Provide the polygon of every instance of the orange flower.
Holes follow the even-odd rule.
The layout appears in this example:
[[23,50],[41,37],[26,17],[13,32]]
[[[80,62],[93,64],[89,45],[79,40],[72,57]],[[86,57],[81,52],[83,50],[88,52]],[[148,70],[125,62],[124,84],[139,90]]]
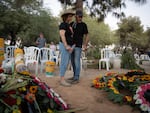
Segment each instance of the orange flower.
[[27,93],[27,95],[25,97],[26,100],[31,103],[35,101],[35,94],[31,93]]
[[30,92],[31,93],[35,94],[37,92],[38,86],[30,86],[29,90]]

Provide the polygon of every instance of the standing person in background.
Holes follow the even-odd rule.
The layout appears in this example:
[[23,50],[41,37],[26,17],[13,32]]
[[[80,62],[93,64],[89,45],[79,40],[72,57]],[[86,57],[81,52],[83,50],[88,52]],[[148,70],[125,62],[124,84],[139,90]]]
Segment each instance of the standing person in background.
[[44,37],[43,33],[40,33],[39,36],[36,41],[36,44],[38,48],[41,48],[46,46],[46,39]]
[[61,56],[60,69],[60,85],[65,86],[71,86],[71,84],[67,83],[65,80],[64,76],[68,66],[70,58],[71,58],[71,53],[73,50],[72,45],[73,47],[74,42],[73,44],[73,31],[70,25],[70,23],[72,20],[72,18],[74,14],[72,11],[67,10],[67,11],[64,12],[61,17],[62,17],[63,22],[59,25],[59,29],[60,39],[59,47]]
[[[80,72],[80,61],[82,49],[85,50],[87,50],[87,46],[89,41],[88,33],[88,29],[86,23],[85,24],[82,20],[83,16],[83,12],[81,10],[77,10],[76,12],[75,19],[76,21],[71,23],[71,25],[73,29],[74,34],[73,37],[74,42],[76,46],[75,46],[74,50],[71,55],[71,61],[73,68],[73,73],[74,73],[73,77],[68,79],[70,83],[75,84],[79,82]],[[85,38],[84,43],[83,42],[83,38]]]

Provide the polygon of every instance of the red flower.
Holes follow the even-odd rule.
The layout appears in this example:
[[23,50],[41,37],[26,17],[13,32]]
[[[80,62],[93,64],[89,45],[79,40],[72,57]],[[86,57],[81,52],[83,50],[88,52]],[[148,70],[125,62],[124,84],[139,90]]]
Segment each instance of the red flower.
[[4,71],[0,66],[0,73],[3,73]]
[[35,100],[35,94],[31,93],[27,93],[27,95],[25,95],[25,99],[30,103],[34,102]]
[[16,104],[17,100],[9,95],[11,94],[15,94],[17,92],[15,90],[11,90],[11,91],[6,92],[7,97],[2,100],[7,104],[11,106]]

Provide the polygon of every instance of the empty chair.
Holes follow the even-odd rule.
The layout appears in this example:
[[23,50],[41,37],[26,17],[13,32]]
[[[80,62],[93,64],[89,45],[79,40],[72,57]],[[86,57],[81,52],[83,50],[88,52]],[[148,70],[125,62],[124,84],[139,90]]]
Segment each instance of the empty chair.
[[38,67],[39,61],[40,49],[36,47],[27,47],[25,51],[25,56],[24,54],[25,58],[25,64],[28,68],[29,65],[36,65],[34,66],[33,66],[35,70],[35,73],[37,76],[38,72]]
[[88,68],[87,67],[87,58],[84,51],[82,51],[81,57],[80,61],[81,59],[81,70],[84,69]]
[[6,49],[5,59],[7,60],[11,60],[14,59],[14,51],[16,47],[14,46],[7,46]]
[[122,56],[122,54],[118,53],[116,54],[115,55],[116,58],[121,58]]
[[99,61],[99,71],[101,69],[101,65],[103,62],[106,63],[106,69],[108,72],[110,65],[110,57],[111,57],[110,53],[110,49],[106,48],[102,48],[104,49],[101,49],[101,59]]
[[140,56],[138,54],[134,54],[134,58],[135,58],[137,64],[139,64],[140,60]]
[[52,58],[56,63],[57,66],[59,63],[60,52],[58,51],[54,51],[54,56],[53,54]]
[[140,57],[141,60],[148,61],[150,60],[150,57],[146,54],[141,54]]
[[48,61],[52,61],[53,60],[52,57],[53,59],[53,54],[51,49],[49,48],[44,48],[46,47],[40,49],[40,57],[41,69],[41,73],[42,73],[44,66],[45,68],[44,64]]
[[[5,59],[2,63],[2,67],[5,68],[13,68],[14,70],[14,51],[16,47],[14,46],[7,46],[5,52]],[[13,70],[12,69],[12,71],[13,71]]]

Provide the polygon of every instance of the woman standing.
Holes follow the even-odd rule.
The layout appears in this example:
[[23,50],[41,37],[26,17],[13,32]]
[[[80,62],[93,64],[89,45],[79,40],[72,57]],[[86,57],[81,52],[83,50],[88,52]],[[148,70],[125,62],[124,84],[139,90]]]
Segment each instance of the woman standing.
[[67,83],[65,80],[64,76],[67,69],[68,64],[71,57],[71,53],[73,50],[72,46],[73,44],[73,31],[71,26],[70,25],[71,20],[72,22],[72,18],[74,14],[72,11],[68,10],[64,12],[61,16],[63,21],[59,26],[60,41],[59,45],[61,56],[60,71],[60,85],[65,86],[71,86],[71,84]]

